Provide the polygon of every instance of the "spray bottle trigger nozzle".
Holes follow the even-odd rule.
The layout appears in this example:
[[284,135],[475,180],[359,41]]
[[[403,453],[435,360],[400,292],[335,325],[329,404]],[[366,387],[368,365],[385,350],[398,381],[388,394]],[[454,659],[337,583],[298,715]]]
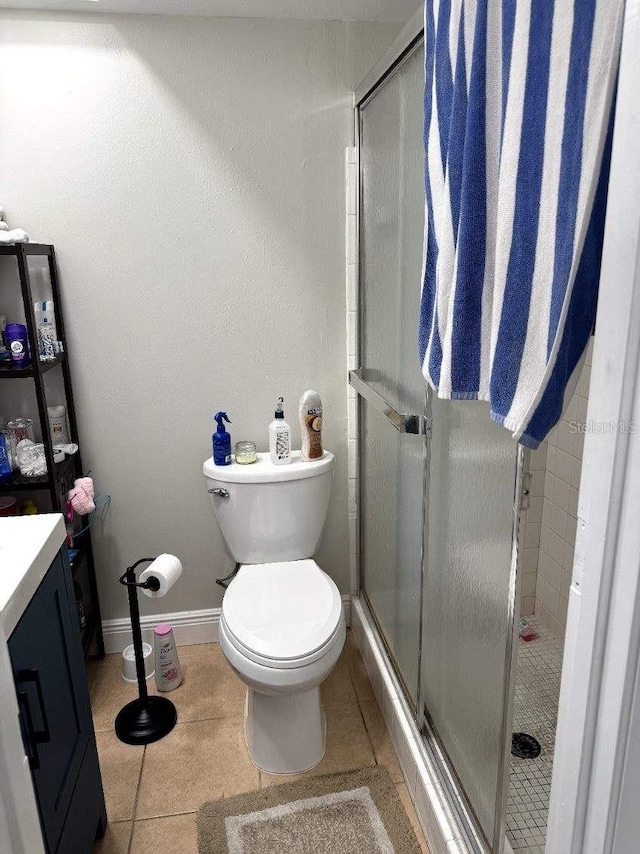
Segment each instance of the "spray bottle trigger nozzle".
[[221,432],[225,432],[224,420],[228,423],[232,423],[228,417],[226,412],[220,411],[215,414],[214,419],[217,422],[218,428]]

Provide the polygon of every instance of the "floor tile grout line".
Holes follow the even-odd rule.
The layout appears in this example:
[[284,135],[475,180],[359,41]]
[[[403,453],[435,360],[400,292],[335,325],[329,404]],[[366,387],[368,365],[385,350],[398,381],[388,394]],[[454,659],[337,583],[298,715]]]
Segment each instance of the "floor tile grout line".
[[346,657],[347,671],[349,679],[358,703],[360,703],[360,697],[358,691],[357,686],[353,677],[352,665],[354,658],[362,660],[359,650],[356,650],[356,654],[355,657],[352,653]]
[[131,850],[134,834],[137,811],[141,785],[142,776],[147,747],[149,745],[144,745],[142,760],[140,764],[140,767],[134,800],[132,818],[131,829],[127,854],[131,854]]
[[[373,755],[375,760],[375,765],[380,765],[380,764],[373,740],[372,734],[370,733],[366,718],[364,714],[360,700],[358,700],[358,707],[360,714],[364,727],[371,749]],[[385,726],[386,729],[386,723]]]
[[[176,726],[181,725],[217,721],[244,720],[244,715],[240,713],[224,715],[217,715],[185,719],[180,719],[179,710],[178,708],[178,719]],[[323,708],[329,708],[361,705],[358,700],[349,699],[349,700],[336,701],[327,703],[323,701]],[[96,735],[105,733],[114,732],[113,726],[96,728],[94,723],[94,731]]]
[[[190,810],[183,810],[176,812],[169,813],[138,818],[135,820],[135,824],[140,824],[146,822],[158,821],[164,819],[169,819],[183,816],[196,815],[200,807],[196,809]],[[251,791],[260,791],[258,790],[248,790]],[[244,792],[239,794],[245,794]],[[224,799],[224,796],[220,799]]]
[[[201,717],[186,720],[180,719],[180,712],[178,708],[178,720],[175,726],[204,722],[238,720],[243,720],[244,716],[243,713],[239,713],[226,715],[220,715]],[[347,700],[327,703],[323,701],[323,707],[330,707],[359,705],[359,701],[357,700]],[[113,727],[105,728],[96,729],[94,724],[94,730],[96,734],[115,731]]]
[[[376,753],[373,735],[375,729],[369,727],[364,711],[365,703],[374,704],[380,714],[379,706],[373,695],[364,689],[362,697],[358,692],[354,675],[356,671],[360,677],[361,660],[358,652],[355,656],[350,656],[344,669],[344,681],[350,686],[351,694],[348,699],[343,699],[336,702],[323,702],[323,707],[337,709],[357,706],[359,726],[363,726],[371,758],[375,759],[371,767],[383,765]],[[185,815],[196,815],[197,809],[184,809],[177,812],[166,813],[150,816],[141,816],[138,812],[141,796],[141,783],[147,760],[145,745],[137,777],[127,849],[127,854],[131,854],[134,849],[133,843],[137,824]],[[237,721],[242,718],[242,713],[238,714],[180,720],[179,723],[190,724],[229,721]],[[258,791],[263,790],[264,774],[258,770]],[[102,733],[114,732],[113,725],[110,729],[96,731]],[[364,680],[358,679],[358,684],[365,688]],[[385,722],[383,724],[386,735],[390,735]],[[399,783],[393,779],[393,785],[397,789]],[[107,677],[105,673],[101,678]]]
[[[351,667],[351,662],[349,659],[348,666],[348,672],[355,692],[359,710],[375,762],[376,766],[383,767],[379,761],[375,748],[372,735],[369,730],[363,710],[363,703],[367,702],[374,703],[381,717],[382,717],[382,711],[375,694],[371,697],[365,699],[361,698],[359,694],[353,678]],[[384,729],[390,743],[391,749],[396,760],[399,765],[399,758],[395,748],[391,740],[391,735],[388,727],[386,721],[382,718]],[[403,772],[403,779],[399,782],[392,780],[394,786],[399,795],[399,786],[403,785],[407,791],[410,800],[412,801],[406,779]],[[427,852],[430,852],[425,834],[421,831],[422,838],[424,839],[424,846]],[[423,846],[418,838],[418,845]],[[358,656],[362,660],[360,653],[358,649]]]
[[350,662],[348,661],[347,671],[356,697],[356,701],[361,719],[363,724],[375,763],[375,765],[380,765],[371,734],[362,708],[362,701],[359,695],[352,677]]
[[[243,719],[244,716],[242,712],[233,714],[207,716],[184,720],[180,720],[180,711],[178,707],[178,719],[176,725],[188,724],[208,721],[223,720],[234,720]],[[113,725],[109,727],[96,728],[94,722],[94,730],[96,734],[115,731]],[[331,705],[338,705],[336,704],[328,704]]]
[[126,854],[131,854],[133,837],[134,831],[134,826],[135,822],[132,818],[130,828],[128,844],[127,845]]

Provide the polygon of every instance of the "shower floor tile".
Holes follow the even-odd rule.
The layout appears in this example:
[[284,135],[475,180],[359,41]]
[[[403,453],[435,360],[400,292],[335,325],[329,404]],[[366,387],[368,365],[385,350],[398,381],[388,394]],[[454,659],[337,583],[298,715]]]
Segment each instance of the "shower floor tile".
[[549,803],[563,651],[562,645],[532,617],[526,620],[535,626],[538,636],[530,642],[518,641],[513,721],[513,731],[531,734],[540,742],[542,750],[537,759],[521,759],[511,755],[510,779],[507,810],[507,837],[514,851],[533,854],[544,851]]

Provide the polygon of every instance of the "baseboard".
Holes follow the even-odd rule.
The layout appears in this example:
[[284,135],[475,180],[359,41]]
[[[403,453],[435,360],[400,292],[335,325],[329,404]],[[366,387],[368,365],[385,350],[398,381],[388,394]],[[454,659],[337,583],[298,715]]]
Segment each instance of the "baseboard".
[[[153,629],[159,624],[165,622],[169,623],[173,626],[175,640],[178,645],[189,645],[214,642],[218,642],[218,628],[220,616],[220,608],[196,610],[154,615],[141,616],[141,624],[143,639],[149,643],[153,642]],[[130,617],[102,621],[103,632],[106,654],[120,653],[132,642]]]
[[[192,645],[205,643],[218,642],[218,630],[221,608],[208,609],[142,616],[141,625],[144,641],[152,643],[154,627],[160,623],[166,622],[172,625],[177,645]],[[102,625],[106,654],[121,653],[132,641],[130,619],[126,617],[103,621]],[[351,623],[351,596],[345,593],[342,597],[342,605],[348,627]]]

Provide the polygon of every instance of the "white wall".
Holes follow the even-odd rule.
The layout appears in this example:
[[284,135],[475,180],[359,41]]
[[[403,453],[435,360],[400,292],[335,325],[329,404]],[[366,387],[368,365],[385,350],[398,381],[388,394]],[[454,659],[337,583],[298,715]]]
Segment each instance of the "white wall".
[[282,393],[293,424],[300,393],[310,386],[320,390],[325,404],[325,444],[338,455],[331,508],[319,560],[344,592],[349,590],[346,405],[344,148],[352,142],[351,90],[400,29],[395,25],[280,22],[5,12],[0,17],[0,165],[0,197],[11,223],[26,228],[33,238],[56,244],[83,453],[100,490],[113,494],[109,522],[94,537],[104,618],[126,615],[126,598],[115,580],[129,561],[167,550],[181,557],[186,576],[166,599],[142,603],[146,613],[216,607],[221,599],[212,579],[231,568],[206,493],[200,467],[210,451],[213,412],[225,408],[233,420],[232,439],[252,438],[264,449],[275,398]]

